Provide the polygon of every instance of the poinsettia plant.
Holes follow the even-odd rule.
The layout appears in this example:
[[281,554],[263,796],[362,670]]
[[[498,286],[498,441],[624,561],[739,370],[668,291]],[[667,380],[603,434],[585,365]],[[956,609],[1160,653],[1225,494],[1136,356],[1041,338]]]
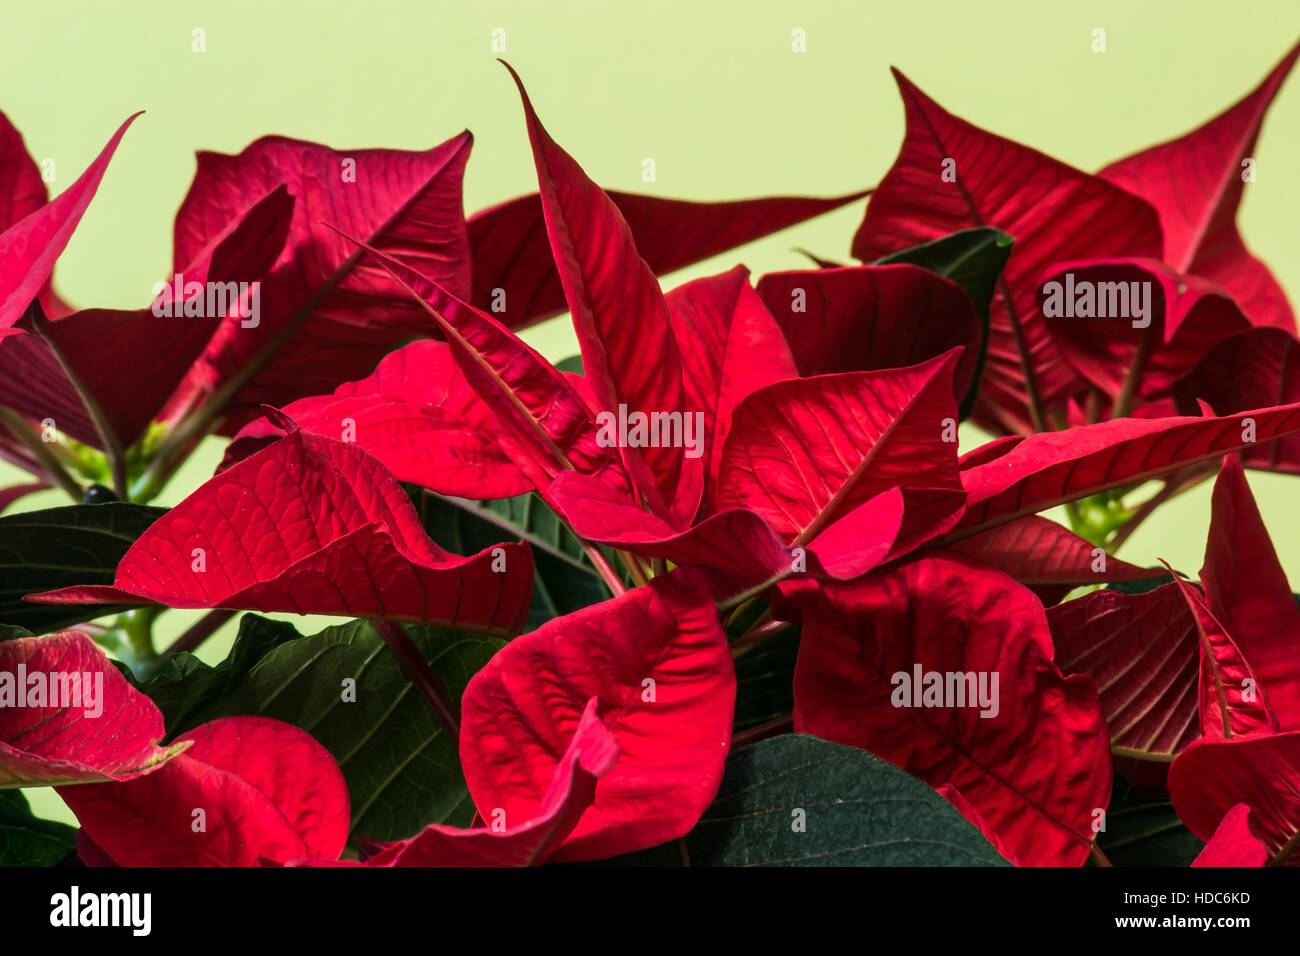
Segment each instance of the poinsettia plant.
[[[51,272],[132,119],[70,188],[51,201],[18,132],[0,116],[0,452],[32,478],[0,493],[5,508],[35,489],[62,487],[74,503],[0,517],[0,798],[3,864],[375,866],[502,865],[605,861],[673,865],[792,863],[915,865],[1300,864],[1300,611],[1248,486],[1247,469],[1300,473],[1300,373],[1295,315],[1270,270],[1247,250],[1235,224],[1265,112],[1298,56],[1297,45],[1254,92],[1198,129],[1089,174],[953,116],[898,73],[907,126],[899,158],[874,189],[842,197],[690,202],[602,190],[547,132],[516,74],[539,190],[465,218],[460,197],[469,133],[427,150],[345,149],[268,136],[236,155],[205,153],[175,222],[173,271],[139,310],[72,309],[52,291]],[[663,291],[660,276],[871,194],[846,265],[828,259],[753,279],[743,265]],[[1183,573],[1186,554],[1143,568],[1114,554],[1166,500],[1213,479],[1211,526],[1198,579]],[[216,473],[169,509],[151,504],[207,437],[229,439]],[[582,354],[553,365],[517,333],[567,310]],[[38,820],[17,788],[55,786],[81,827]],[[153,622],[175,608],[207,611],[168,649],[154,645]],[[237,639],[219,664],[193,653],[219,626],[239,614]],[[283,614],[333,615],[342,622],[305,636]],[[992,440],[959,451],[959,425],[968,419]],[[1069,527],[1043,514],[1064,505]]]

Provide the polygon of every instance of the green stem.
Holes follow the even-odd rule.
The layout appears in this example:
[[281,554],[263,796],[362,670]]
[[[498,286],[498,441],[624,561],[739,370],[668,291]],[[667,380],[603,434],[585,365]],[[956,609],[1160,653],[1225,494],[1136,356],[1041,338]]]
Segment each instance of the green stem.
[[46,472],[51,484],[61,487],[72,497],[75,502],[80,503],[84,493],[82,487],[67,471],[23,416],[6,407],[0,407],[0,421],[33,455]]
[[60,349],[48,330],[51,323],[37,309],[32,316],[32,326],[35,333],[44,343],[59,364],[65,376],[80,398],[83,406],[95,427],[108,463],[115,492],[119,499],[125,500],[128,493],[125,454],[120,439],[95,396]]

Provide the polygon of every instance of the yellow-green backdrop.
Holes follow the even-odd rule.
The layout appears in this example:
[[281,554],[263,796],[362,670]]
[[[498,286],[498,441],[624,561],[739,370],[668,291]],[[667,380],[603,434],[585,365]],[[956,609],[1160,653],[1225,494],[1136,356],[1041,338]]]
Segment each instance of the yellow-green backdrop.
[[[902,132],[902,111],[887,67],[897,65],[945,107],[980,125],[1088,169],[1195,126],[1248,91],[1300,34],[1300,4],[1293,0],[998,0],[907,3],[843,0],[513,0],[294,0],[119,0],[47,0],[38,4],[6,3],[0,17],[0,103],[38,160],[55,159],[56,193],[72,181],[125,116],[142,108],[55,274],[59,291],[77,306],[140,307],[169,268],[172,218],[192,178],[195,149],[235,152],[257,137],[274,133],[345,147],[427,148],[469,127],[476,138],[465,185],[468,211],[536,188],[517,96],[493,49],[494,30],[504,31],[505,57],[519,70],[548,129],[606,187],[701,199],[784,193],[840,194],[875,184],[893,161]],[[1271,109],[1241,217],[1244,236],[1296,299],[1300,291],[1300,81],[1294,77]],[[755,273],[807,265],[793,246],[843,258],[863,209],[861,203],[667,278],[666,286],[743,262]],[[1122,555],[1141,563],[1162,556],[1189,572],[1199,567],[1208,517],[1208,487],[1175,501],[1134,536]],[[1300,544],[1294,510],[1300,479],[1252,474],[1251,480],[1292,581],[1300,588]],[[530,341],[555,360],[577,351],[572,332],[561,318],[528,333]],[[209,475],[220,446],[211,441],[161,500],[169,505]],[[49,817],[71,819],[54,794],[36,790],[33,804]],[[164,641],[195,617],[191,612],[170,612],[160,626]],[[204,648],[210,660],[225,652],[234,633],[230,624]],[[53,490],[22,501],[22,510],[65,503]],[[655,160],[656,182],[641,181],[645,158]],[[0,464],[0,487],[22,476]],[[1105,30],[1105,52],[1092,51],[1097,28]],[[793,51],[795,30],[804,30],[806,51]],[[123,376],[148,376],[149,368],[132,367]]]

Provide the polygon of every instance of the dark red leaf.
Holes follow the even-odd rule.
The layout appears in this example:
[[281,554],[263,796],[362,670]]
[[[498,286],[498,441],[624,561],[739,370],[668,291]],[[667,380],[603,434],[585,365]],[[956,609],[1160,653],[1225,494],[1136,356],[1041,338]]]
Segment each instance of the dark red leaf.
[[1201,840],[1210,842],[1224,817],[1241,802],[1250,806],[1254,833],[1267,847],[1272,860],[1300,866],[1300,855],[1294,852],[1300,841],[1300,732],[1293,732],[1215,741],[1204,739],[1193,743],[1170,767],[1169,790],[1176,812],[1184,824]]
[[257,354],[279,342],[277,354],[235,395],[223,433],[230,434],[260,414],[260,404],[281,405],[303,396],[329,393],[338,383],[366,376],[389,349],[428,326],[422,311],[379,269],[366,262],[354,244],[321,224],[328,223],[385,251],[395,252],[458,295],[467,296],[470,288],[469,244],[462,210],[461,183],[472,139],[466,132],[425,152],[382,149],[331,150],[323,145],[280,137],[260,138],[236,156],[200,151],[196,176],[176,218],[174,261],[177,270],[195,260],[201,251],[267,193],[283,184],[296,202],[287,244],[261,286],[258,325],[224,324],[176,396],[180,406],[207,395],[239,376]]
[[[1037,281],[1054,262],[1109,256],[1160,257],[1161,239],[1158,215],[1147,203],[1099,179],[1010,140],[989,133],[947,112],[895,69],[906,112],[906,135],[897,161],[874,192],[853,244],[854,257],[867,261],[971,227],[994,226],[1015,237],[1015,245],[991,303],[988,348],[975,420],[993,429],[1022,432],[1047,426],[1034,415],[1079,388],[1078,374],[1061,358],[1037,310]],[[955,175],[945,178],[945,162]]]
[[1283,729],[1300,729],[1300,696],[1293,691],[1300,672],[1300,611],[1236,455],[1226,457],[1216,483],[1212,500],[1212,518],[1201,576],[1209,612],[1226,629],[1261,684],[1264,695]]
[[[447,343],[421,339],[387,355],[370,377],[338,386],[332,395],[300,399],[283,409],[305,431],[331,438],[349,438],[382,463],[396,478],[448,495],[475,498],[503,498],[531,491],[535,485],[502,449],[497,439],[495,417],[462,374]],[[227,448],[220,472],[282,437],[282,432],[264,417],[244,427]]]
[[748,271],[739,266],[726,273],[689,282],[673,290],[665,296],[676,339],[682,346],[683,384],[689,409],[704,413],[702,433],[697,436],[698,452],[687,448],[687,454],[698,454],[705,464],[704,508],[711,510],[722,452],[736,405],[754,391],[777,382],[796,378],[800,375],[779,327],[748,282]]
[[1249,663],[1225,628],[1209,611],[1201,594],[1175,574],[1174,581],[1188,605],[1196,622],[1201,650],[1198,707],[1202,734],[1207,739],[1216,740],[1277,731],[1278,722]]
[[[1119,396],[1130,376],[1137,375],[1136,405],[1168,397],[1173,381],[1186,374],[1209,349],[1229,335],[1250,328],[1249,321],[1220,287],[1195,277],[1181,275],[1158,261],[1135,259],[1085,261],[1058,265],[1040,290],[1040,303],[1048,295],[1044,290],[1056,283],[1061,305],[1068,307],[1068,313],[1054,316],[1044,308],[1043,315],[1048,328],[1062,354],[1084,379],[1113,400]],[[1095,296],[1094,312],[1104,308],[1108,314],[1085,317],[1074,314],[1072,289],[1086,289]],[[1132,292],[1137,289],[1147,314],[1138,316],[1139,306]]]
[[[628,414],[685,413],[689,410],[683,385],[681,356],[666,303],[652,270],[640,257],[627,224],[613,202],[548,134],[537,116],[518,75],[511,70],[523,102],[548,235],[583,356],[583,366],[600,411],[618,415],[624,405]],[[679,447],[627,447],[619,447],[629,475],[653,511],[681,527],[690,521],[698,507],[703,486],[703,460],[686,458]]]
[[964,350],[955,372],[954,390],[959,397],[966,394],[975,371],[982,331],[980,320],[968,296],[960,286],[928,270],[903,264],[786,272],[764,275],[756,288],[792,346],[800,375],[896,368],[914,365],[958,347]]
[[1029,587],[1081,586],[1113,581],[1143,580],[1164,577],[1166,572],[1158,568],[1140,568],[1114,557],[1052,520],[1035,515],[1017,520],[955,543],[952,549],[1005,572]]
[[499,429],[495,435],[501,449],[545,496],[555,475],[570,469],[596,476],[631,496],[632,492],[617,451],[600,444],[592,409],[574,383],[582,379],[564,375],[500,323],[454,297],[431,280],[367,245],[362,246],[407,294],[416,300],[446,337],[453,357],[471,388],[496,419]]
[[[699,202],[607,190],[607,195],[628,225],[641,257],[659,277],[864,198],[869,190],[831,198],[783,196],[731,201]],[[504,308],[498,311],[502,322],[515,330],[567,311],[568,305],[547,237],[541,198],[533,192],[471,215],[468,226],[473,258],[473,304],[484,310],[490,310],[499,289],[505,293]]]
[[[1185,376],[1174,384],[1173,391],[1179,412],[1188,415],[1200,414],[1199,400],[1206,401],[1219,415],[1234,415],[1251,409],[1300,401],[1300,345],[1291,334],[1280,329],[1258,328],[1229,337],[1207,352]],[[1248,467],[1300,475],[1300,436],[1293,435],[1279,440],[1244,447],[1239,453]]]
[[[238,325],[240,320],[206,312],[206,293],[200,292],[197,297],[199,315],[156,315],[152,307],[133,311],[98,309],[80,311],[51,323],[34,316],[25,317],[16,327],[36,334],[13,336],[0,343],[0,360],[15,373],[0,380],[0,403],[38,419],[53,418],[60,432],[98,448],[103,443],[77,389],[65,372],[59,356],[93,397],[122,444],[129,447],[160,414],[173,392],[224,321]],[[294,202],[282,187],[262,199],[182,272],[185,284],[257,282],[281,251]],[[147,376],[124,376],[121,370],[139,365],[150,368]],[[160,311],[167,305],[180,310],[184,302],[156,299]],[[235,310],[236,295],[227,300]]]
[[761,515],[740,507],[718,512],[680,532],[604,485],[584,476],[570,473],[560,476],[552,486],[552,497],[560,512],[580,537],[646,556],[708,569],[714,593],[723,599],[791,575],[805,575],[846,580],[857,577],[883,562],[895,546],[904,518],[904,494],[898,489],[887,490],[857,506],[823,530],[805,546],[790,546]]

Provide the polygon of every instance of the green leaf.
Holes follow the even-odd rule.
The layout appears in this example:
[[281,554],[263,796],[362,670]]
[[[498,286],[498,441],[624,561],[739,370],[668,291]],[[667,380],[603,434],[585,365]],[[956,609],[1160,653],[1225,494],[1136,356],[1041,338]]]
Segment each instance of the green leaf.
[[[1010,865],[972,824],[927,784],[864,751],[804,735],[783,735],[740,749],[729,758],[717,798],[684,841],[691,866],[803,865],[808,866],[991,866]],[[619,864],[682,865],[680,846],[671,844],[618,859]]]
[[125,610],[136,605],[45,605],[23,602],[23,595],[74,585],[112,585],[118,562],[142,532],[166,510],[122,502],[88,505],[74,505],[0,517],[0,623],[22,627],[39,634],[54,631],[104,615]]
[[581,354],[567,357],[554,365],[556,369],[563,372],[567,372],[579,375],[585,375]]
[[1105,817],[1105,830],[1097,833],[1097,844],[1115,867],[1188,867],[1205,845],[1181,823],[1169,798],[1151,799],[1144,798],[1122,778],[1116,777],[1110,804]]
[[201,712],[234,692],[254,666],[277,646],[302,637],[293,625],[246,613],[241,619],[238,635],[227,657],[213,668],[191,653],[182,653],[166,658],[160,673],[143,683],[136,681],[127,667],[121,669],[137,688],[151,698],[164,716],[168,742],[202,722]]
[[[406,838],[431,822],[469,826],[475,813],[459,764],[458,742],[443,730],[369,621],[353,621],[277,645],[254,665],[233,693],[205,711],[202,720],[231,715],[261,715],[285,721],[306,730],[336,757],[346,779],[352,806],[352,833],[378,842]],[[469,680],[505,643],[497,638],[442,629],[407,625],[405,629],[452,699],[458,702]]]
[[906,263],[919,266],[951,280],[964,288],[970,297],[980,319],[983,330],[976,370],[969,389],[960,404],[959,417],[963,420],[969,415],[974,405],[987,351],[989,322],[989,307],[1000,275],[1012,251],[1013,238],[1000,230],[987,226],[960,231],[940,239],[893,253],[876,261],[877,265]]
[[29,637],[34,636],[30,631],[25,628],[17,626],[0,624],[0,641]]
[[530,609],[524,629],[531,632],[552,619],[611,598],[611,594],[569,528],[539,496],[531,493],[510,498],[479,502],[442,496],[425,490],[409,488],[426,530],[441,547],[461,555],[470,555],[508,540],[526,540],[533,552],[535,576]]
[[1173,581],[1173,576],[1164,576],[1158,578],[1111,582],[1106,588],[1130,595],[1147,593]]
[[76,828],[65,824],[41,819],[33,815],[21,789],[0,790],[0,867],[50,867],[59,863],[75,849]]

